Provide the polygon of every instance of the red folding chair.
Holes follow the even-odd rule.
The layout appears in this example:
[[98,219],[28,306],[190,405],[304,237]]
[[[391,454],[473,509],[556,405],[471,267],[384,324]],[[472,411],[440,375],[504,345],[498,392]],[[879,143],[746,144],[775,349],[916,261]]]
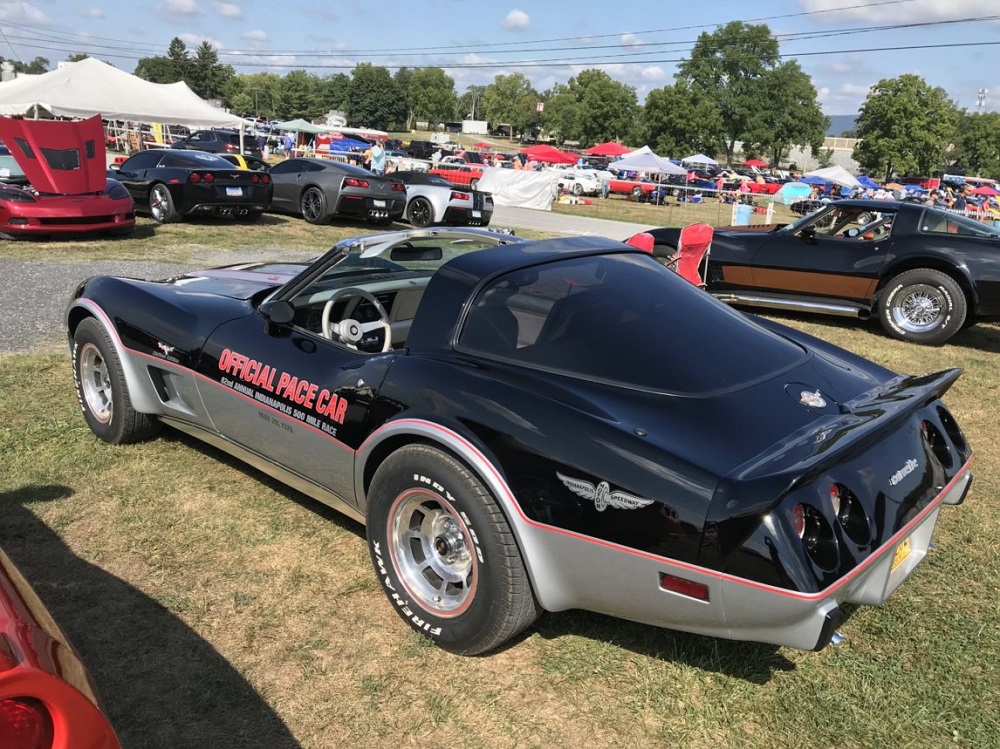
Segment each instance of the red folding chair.
[[702,223],[697,223],[684,227],[681,231],[677,252],[669,264],[679,275],[695,285],[704,288],[706,284],[700,273],[700,267],[709,254],[714,233],[714,229],[709,225]]

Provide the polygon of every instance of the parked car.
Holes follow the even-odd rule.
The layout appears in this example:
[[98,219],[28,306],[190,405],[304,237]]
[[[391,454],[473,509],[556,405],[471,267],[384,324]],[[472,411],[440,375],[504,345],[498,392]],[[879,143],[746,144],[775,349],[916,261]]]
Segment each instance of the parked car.
[[340,162],[311,158],[292,158],[274,165],[269,173],[274,183],[273,210],[302,216],[308,223],[327,224],[335,217],[361,219],[376,225],[386,225],[402,217],[406,204],[406,188],[394,175],[378,176],[364,168]]
[[244,154],[261,158],[262,154],[255,136],[248,132],[244,133],[242,150],[240,144],[240,131],[224,129],[214,129],[212,130],[197,130],[187,136],[174,141],[170,147],[174,149],[196,150],[211,153],[219,153]]
[[882,604],[911,574],[927,552],[942,506],[962,503],[971,482],[969,444],[941,399],[960,374],[958,369],[908,378],[796,330],[736,312],[667,269],[647,252],[598,236],[528,242],[476,229],[420,229],[346,239],[312,263],[250,263],[155,282],[98,275],[83,282],[74,292],[66,317],[76,384],[85,422],[100,439],[115,444],[153,438],[164,424],[209,442],[366,524],[371,563],[391,606],[412,629],[457,653],[478,654],[500,646],[530,625],[542,610],[584,609],[702,634],[809,649],[823,648],[857,604]]
[[115,733],[102,709],[99,697],[83,662],[40,599],[6,554],[0,549],[0,694],[0,744],[6,749],[48,749],[52,747],[86,747],[90,749],[119,749],[120,745]]
[[483,168],[476,165],[442,163],[430,168],[429,174],[437,175],[453,185],[476,189],[483,175]]
[[479,226],[488,226],[493,215],[494,202],[491,194],[470,188],[458,189],[454,187],[442,177],[424,172],[397,172],[392,175],[406,186],[407,203],[404,216],[413,226],[422,228],[431,224],[453,224]]
[[[789,225],[773,227],[735,227],[715,231],[708,263],[707,288],[716,297],[735,304],[869,319],[876,316],[889,336],[918,343],[940,344],[979,320],[1000,319],[1000,228],[920,204],[890,201],[839,200]],[[680,229],[651,230],[657,244],[675,248]]]
[[422,159],[429,160],[436,151],[440,150],[440,146],[430,141],[422,140],[413,140],[403,149],[405,153],[412,158]]
[[135,224],[135,209],[129,192],[117,181],[106,174],[106,155],[101,117],[96,116],[82,121],[31,120],[0,117],[0,140],[7,144],[7,155],[0,158],[6,177],[0,184],[0,237],[10,239],[59,235],[85,235],[96,234],[127,235],[133,232]]
[[601,190],[601,182],[597,172],[593,170],[579,169],[563,169],[559,172],[559,187],[575,195],[598,195]]
[[169,223],[191,216],[213,216],[247,222],[257,221],[270,204],[272,196],[271,178],[268,174],[239,169],[219,155],[204,152],[159,149],[138,152],[119,165],[112,165],[112,172],[131,194],[137,206],[145,210],[159,223]]

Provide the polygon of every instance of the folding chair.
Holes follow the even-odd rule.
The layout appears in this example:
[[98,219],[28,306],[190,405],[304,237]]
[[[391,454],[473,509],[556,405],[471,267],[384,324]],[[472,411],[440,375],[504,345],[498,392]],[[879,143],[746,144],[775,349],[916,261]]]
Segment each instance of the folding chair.
[[679,275],[695,285],[704,288],[706,284],[700,273],[700,267],[703,261],[707,261],[714,233],[714,229],[709,225],[702,223],[696,223],[684,227],[681,231],[677,251],[667,266],[674,269]]

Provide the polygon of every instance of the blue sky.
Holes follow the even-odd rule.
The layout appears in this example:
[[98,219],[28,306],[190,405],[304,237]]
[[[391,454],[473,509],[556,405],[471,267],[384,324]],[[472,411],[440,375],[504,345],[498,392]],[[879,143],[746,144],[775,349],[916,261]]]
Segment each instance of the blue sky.
[[[874,82],[910,72],[943,89],[961,106],[975,110],[979,89],[989,89],[985,108],[995,112],[1000,104],[1000,4],[993,0],[784,0],[691,2],[674,0],[502,2],[475,0],[325,0],[42,0],[0,0],[0,56],[28,61],[42,55],[54,64],[75,52],[87,52],[131,72],[140,57],[165,54],[170,39],[180,36],[192,49],[207,39],[239,74],[269,70],[281,74],[300,67],[320,76],[349,71],[360,60],[388,67],[440,65],[454,78],[458,94],[471,84],[488,84],[496,74],[522,72],[541,91],[593,66],[636,88],[641,102],[648,91],[672,83],[676,60],[687,57],[698,34],[733,20],[767,23],[781,42],[782,55],[797,60],[812,77],[826,114],[854,114]],[[890,51],[853,51],[889,47]]]

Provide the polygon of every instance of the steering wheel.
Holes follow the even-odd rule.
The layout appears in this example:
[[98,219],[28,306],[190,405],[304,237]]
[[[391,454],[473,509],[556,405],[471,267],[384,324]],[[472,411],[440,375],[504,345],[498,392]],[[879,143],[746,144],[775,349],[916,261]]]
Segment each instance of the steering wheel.
[[[354,350],[358,350],[358,344],[365,334],[381,328],[384,332],[384,340],[381,352],[387,352],[391,347],[391,328],[387,312],[375,296],[363,289],[355,287],[346,287],[336,291],[327,302],[322,312],[322,331],[324,336],[333,341],[340,341]],[[349,297],[359,297],[370,302],[380,316],[378,321],[363,323],[349,317],[338,322],[331,321],[331,313],[336,303]],[[359,308],[355,305],[354,312]]]

